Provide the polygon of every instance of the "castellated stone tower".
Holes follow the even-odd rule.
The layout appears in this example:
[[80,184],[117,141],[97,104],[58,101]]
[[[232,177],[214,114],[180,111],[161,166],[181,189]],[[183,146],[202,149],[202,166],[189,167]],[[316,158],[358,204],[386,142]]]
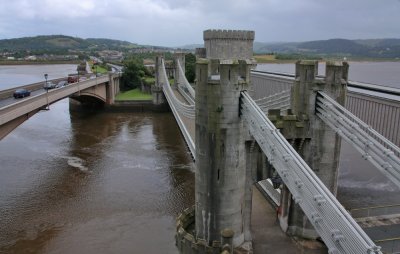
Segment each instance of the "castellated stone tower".
[[177,246],[181,253],[221,253],[224,249],[231,253],[234,247],[241,246],[252,238],[248,237],[250,230],[250,213],[246,181],[246,157],[244,124],[239,115],[239,104],[241,91],[248,89],[250,82],[250,70],[254,63],[252,56],[254,31],[216,30],[206,30],[204,34],[205,49],[197,49],[196,82],[196,116],[195,120],[196,138],[195,207],[184,211],[178,218],[177,225]]
[[233,235],[231,241],[234,247],[240,246],[245,240],[245,179],[246,175],[245,166],[245,145],[243,123],[239,116],[239,104],[240,92],[247,89],[250,81],[250,72],[254,35],[252,31],[212,30],[203,32],[206,50],[206,59],[198,59],[196,70],[197,85],[196,90],[196,185],[195,225],[196,237],[203,240],[210,245],[221,240],[221,232],[228,229]]
[[235,59],[240,60],[251,59],[253,55],[253,43],[255,35],[254,31],[227,30],[206,30],[203,35],[204,39],[204,43],[206,50],[206,58],[211,59]]

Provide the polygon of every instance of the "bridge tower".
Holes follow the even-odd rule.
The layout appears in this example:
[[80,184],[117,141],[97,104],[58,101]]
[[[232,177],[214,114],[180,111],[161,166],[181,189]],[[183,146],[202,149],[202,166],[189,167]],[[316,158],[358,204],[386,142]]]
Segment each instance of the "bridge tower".
[[178,86],[181,79],[180,73],[178,68],[179,68],[177,64],[178,64],[178,59],[184,74],[185,72],[185,53],[178,52],[180,53],[174,53],[174,62],[175,66],[174,75],[174,82],[175,86]]
[[151,86],[152,99],[154,107],[157,110],[166,110],[167,107],[168,109],[167,102],[167,101],[163,92],[163,85],[160,80],[159,75],[161,72],[163,55],[161,54],[160,54],[156,56],[155,63],[155,84]]
[[[281,130],[286,139],[291,140],[291,142],[301,156],[334,195],[337,193],[337,180],[339,161],[341,140],[339,136],[316,115],[316,101],[317,91],[322,91],[344,106],[346,96],[348,73],[348,64],[345,62],[327,62],[325,79],[317,77],[318,71],[318,62],[314,61],[300,61],[296,63],[296,76],[291,98],[292,117],[286,117],[289,121],[285,121],[285,117],[281,117],[280,123],[283,123]],[[318,237],[310,222],[307,219],[299,205],[295,204],[287,188],[284,187],[281,194],[280,222],[282,229],[290,235],[314,239]]]
[[189,238],[178,232],[177,239],[177,244],[183,253],[202,253],[199,249],[208,249],[214,253],[219,253],[224,244],[229,244],[229,248],[241,246],[245,240],[245,211],[246,157],[244,124],[239,115],[239,104],[240,92],[247,89],[250,82],[250,72],[254,35],[254,31],[206,30],[204,36],[206,51],[206,58],[198,58],[196,68],[196,139],[195,210],[194,214],[195,232],[191,245],[197,248],[184,248],[187,244]]

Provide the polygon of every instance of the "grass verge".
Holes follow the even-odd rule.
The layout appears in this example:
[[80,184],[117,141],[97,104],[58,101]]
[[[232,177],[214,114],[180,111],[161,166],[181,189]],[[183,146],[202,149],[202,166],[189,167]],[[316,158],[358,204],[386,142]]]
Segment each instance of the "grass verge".
[[152,95],[150,94],[141,92],[139,89],[134,89],[128,91],[122,92],[116,95],[115,100],[137,100],[150,100],[152,99]]

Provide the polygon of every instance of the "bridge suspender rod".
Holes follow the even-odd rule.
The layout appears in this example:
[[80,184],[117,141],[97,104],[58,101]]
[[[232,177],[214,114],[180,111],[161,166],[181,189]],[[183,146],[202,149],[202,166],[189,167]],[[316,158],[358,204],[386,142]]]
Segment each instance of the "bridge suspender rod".
[[268,114],[268,110],[271,109],[281,109],[281,112],[290,108],[290,90],[286,90],[281,92],[280,92],[266,97],[255,100],[254,100],[260,108],[262,108],[265,114]]
[[287,141],[269,120],[262,111],[255,103],[246,92],[242,92],[241,97],[241,116],[248,125],[250,131],[271,163],[277,171],[292,194],[295,202],[299,204],[329,249],[330,253],[381,253],[380,247],[376,246],[373,242],[335,198],[332,194]]
[[319,96],[317,98],[317,115],[329,126],[338,133],[338,134],[352,145],[362,154],[363,158],[371,162],[379,170],[400,188],[400,149],[388,140],[382,136],[365,123],[356,117],[324,93],[319,92]]

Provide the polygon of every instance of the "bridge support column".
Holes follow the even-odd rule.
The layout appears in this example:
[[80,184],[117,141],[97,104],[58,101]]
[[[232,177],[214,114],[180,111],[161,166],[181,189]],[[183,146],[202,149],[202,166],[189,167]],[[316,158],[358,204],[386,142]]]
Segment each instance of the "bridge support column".
[[[339,136],[319,119],[315,112],[317,92],[323,91],[343,105],[345,101],[348,72],[348,63],[328,62],[326,66],[326,78],[322,80],[316,77],[318,72],[318,62],[314,61],[299,61],[296,65],[296,77],[295,84],[292,91],[292,97],[291,101],[293,113],[297,116],[297,121],[301,122],[304,126],[301,136],[306,138],[299,153],[307,163],[311,167],[332,193],[336,194],[337,188],[337,180],[341,140]],[[281,217],[281,225],[288,225],[287,229],[287,233],[305,238],[309,238],[313,239],[319,237],[299,206],[294,203],[290,198],[283,198],[281,201],[283,212],[289,214],[287,218]],[[288,196],[288,189],[284,187],[282,197]]]
[[180,76],[178,66],[178,60],[179,60],[181,67],[183,71],[184,74],[185,72],[185,53],[175,53],[174,56],[175,71],[174,74],[174,83],[176,87],[179,83],[182,77]]
[[197,71],[198,82],[196,93],[196,208],[195,216],[196,234],[198,238],[205,239],[209,245],[214,241],[219,241],[221,230],[228,228],[234,231],[233,243],[235,247],[240,245],[244,242],[245,178],[246,180],[245,157],[246,153],[244,142],[243,123],[239,116],[239,102],[240,92],[246,88],[246,83],[238,82],[237,62],[227,60],[219,65],[221,78],[217,80],[209,79],[207,70],[208,62],[199,64]]
[[117,76],[111,73],[109,73],[109,82],[107,86],[106,87],[106,102],[109,106],[110,105],[114,104],[115,97],[118,92],[119,94],[119,76]]
[[164,94],[163,91],[161,80],[159,76],[161,71],[162,66],[161,62],[163,58],[163,56],[162,55],[158,55],[157,57],[156,55],[155,68],[155,84],[151,86],[152,99],[153,103],[154,106],[156,110],[165,110],[168,108],[168,104]]

